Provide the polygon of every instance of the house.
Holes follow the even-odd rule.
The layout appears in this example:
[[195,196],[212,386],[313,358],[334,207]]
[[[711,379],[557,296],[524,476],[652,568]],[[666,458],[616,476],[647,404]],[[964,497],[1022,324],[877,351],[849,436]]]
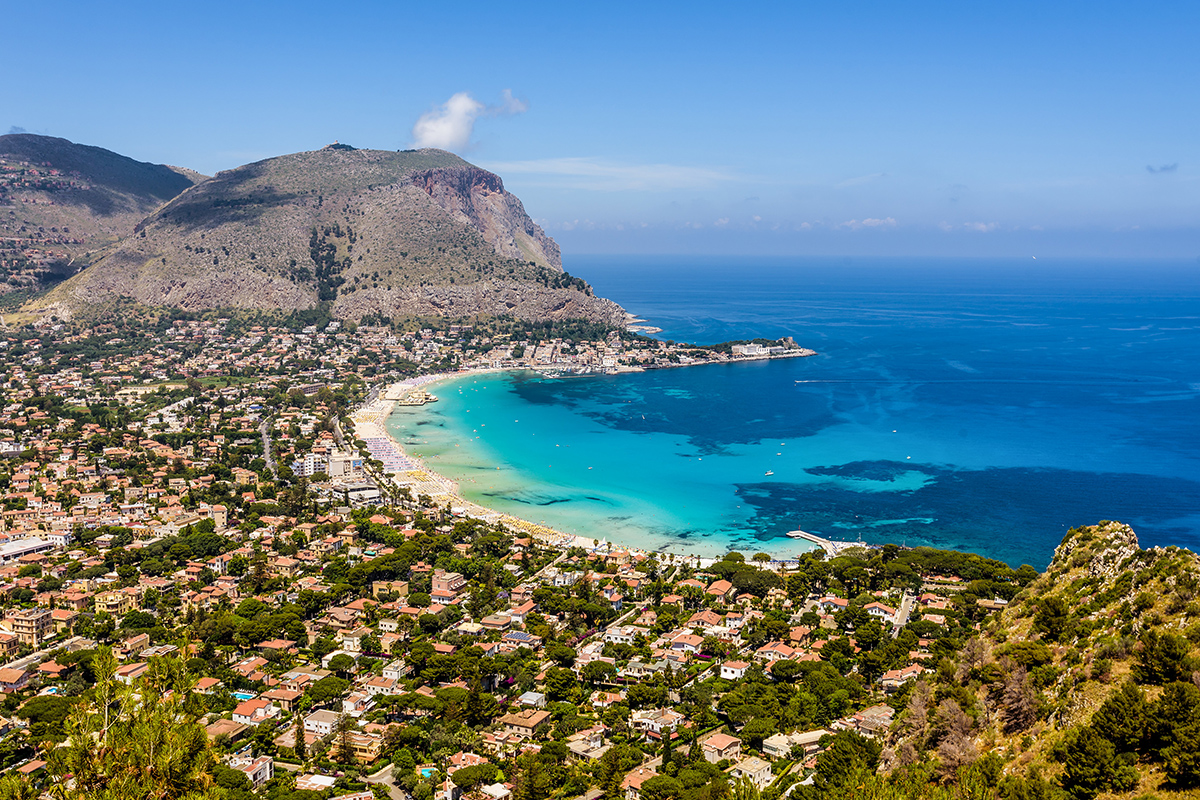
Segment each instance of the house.
[[874,737],[886,734],[895,714],[895,710],[889,706],[880,704],[866,708],[850,717],[839,720],[834,723],[835,727],[854,730],[865,736]]
[[777,641],[768,643],[764,645],[755,651],[755,659],[765,662],[772,662],[778,660],[786,660],[795,658],[797,651],[789,645]]
[[713,764],[723,760],[735,761],[741,757],[741,739],[724,733],[716,733],[701,743],[701,751],[706,760]]
[[0,690],[7,693],[19,691],[25,688],[28,684],[30,677],[30,673],[25,670],[9,668],[0,668]]
[[590,698],[591,705],[595,708],[606,709],[621,702],[624,698],[623,692],[611,692],[603,690],[598,690],[593,692]]
[[831,731],[824,729],[817,729],[811,731],[788,734],[778,733],[764,739],[762,748],[765,755],[771,758],[782,758],[790,756],[794,747],[801,747],[808,756],[820,749],[819,741],[823,736],[832,735]]
[[262,694],[262,697],[274,703],[277,703],[283,711],[290,713],[299,705],[300,700],[303,696],[303,692],[280,687],[276,687]]
[[721,600],[728,600],[734,594],[734,588],[731,582],[723,579],[715,580],[706,590],[706,594]]
[[492,631],[506,631],[511,627],[512,619],[510,615],[505,613],[499,613],[486,616],[481,620],[481,624],[484,629]]
[[653,769],[644,767],[639,767],[626,775],[621,784],[621,788],[624,792],[625,800],[640,800],[640,793],[643,783],[658,775]]
[[231,762],[231,766],[244,772],[250,780],[251,784],[256,788],[261,787],[274,777],[274,762],[272,756],[261,756],[253,760],[247,759]]
[[215,678],[208,677],[204,677],[197,680],[194,687],[194,691],[201,694],[211,694],[219,687],[223,685],[223,682]]
[[527,616],[535,611],[536,607],[536,603],[531,599],[511,609],[510,614],[511,620],[515,623],[523,625]]
[[234,708],[232,715],[232,721],[247,725],[257,725],[265,720],[273,718],[278,715],[279,709],[271,700],[260,697],[244,701]]
[[773,778],[770,764],[762,759],[752,756],[737,763],[730,771],[731,776],[738,778],[747,778],[761,791],[771,784]]
[[602,724],[583,731],[580,731],[568,737],[566,741],[570,759],[576,761],[596,761],[600,758],[612,747],[605,742],[604,734],[606,729]]
[[332,711],[324,710],[318,710],[308,715],[304,720],[304,728],[306,732],[312,733],[320,737],[324,737],[330,735],[336,727],[340,715]]
[[926,668],[918,664],[911,664],[903,668],[886,671],[879,679],[880,685],[887,691],[894,691],[900,688],[909,681],[919,676],[926,671]]
[[549,723],[551,716],[549,712],[538,709],[531,709],[518,713],[512,713],[505,715],[498,720],[503,727],[505,731],[525,738],[532,738]]
[[676,731],[689,725],[688,719],[673,709],[662,708],[653,710],[637,711],[632,714],[629,723],[632,728],[640,732],[648,739],[659,740],[668,735],[677,739]]
[[372,696],[363,691],[354,691],[349,695],[342,699],[342,712],[355,717],[359,717],[373,705],[373,701]]
[[368,637],[374,635],[371,629],[364,626],[351,631],[343,632],[342,637],[342,648],[352,654],[357,654],[363,651],[364,640]]
[[692,634],[680,634],[671,641],[670,648],[672,651],[692,654],[699,652],[703,642],[702,637]]
[[141,677],[149,668],[148,663],[142,662],[138,662],[130,664],[124,665],[116,670],[114,674],[114,679],[128,685],[132,685],[134,681]]
[[10,631],[15,634],[21,644],[36,649],[47,639],[52,635],[53,626],[51,610],[44,608],[31,608],[9,612],[6,616],[5,622]]
[[723,663],[720,669],[720,678],[727,680],[738,680],[743,678],[750,665],[749,663],[742,661],[731,660]]
[[398,682],[407,675],[411,673],[411,667],[402,659],[396,659],[384,667],[381,674],[384,677]]
[[143,633],[125,639],[117,648],[117,654],[122,660],[140,655],[142,651],[149,647],[151,641],[148,633]]
[[619,644],[632,645],[636,636],[642,631],[631,626],[615,626],[609,628],[605,633],[604,641],[608,643]]
[[436,602],[447,602],[456,599],[459,590],[466,585],[466,578],[459,573],[455,572],[448,573],[441,569],[436,569],[432,577],[430,597]]
[[817,602],[818,607],[825,613],[835,613],[846,610],[850,602],[846,599],[830,596],[826,596],[819,599]]
[[354,759],[360,764],[368,764],[377,760],[382,750],[383,737],[377,734],[352,731],[348,736]]
[[873,602],[864,606],[864,610],[872,617],[888,623],[892,622],[895,618],[896,610],[888,606],[878,602]]
[[521,631],[509,631],[503,635],[501,641],[519,647],[525,647],[535,651],[540,649],[542,645],[542,641],[541,637]]
[[374,676],[365,683],[364,688],[368,695],[373,697],[380,694],[392,696],[403,693],[403,687],[399,686],[398,681],[394,679],[380,676]]
[[518,697],[518,703],[522,706],[539,709],[545,708],[547,702],[546,697],[543,693],[532,691],[527,691]]

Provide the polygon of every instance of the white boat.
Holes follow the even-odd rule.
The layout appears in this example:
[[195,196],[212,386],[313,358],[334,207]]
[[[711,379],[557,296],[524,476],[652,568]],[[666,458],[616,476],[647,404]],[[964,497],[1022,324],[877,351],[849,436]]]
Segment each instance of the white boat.
[[765,476],[770,476],[774,475],[774,471],[772,470],[768,470],[765,472]]

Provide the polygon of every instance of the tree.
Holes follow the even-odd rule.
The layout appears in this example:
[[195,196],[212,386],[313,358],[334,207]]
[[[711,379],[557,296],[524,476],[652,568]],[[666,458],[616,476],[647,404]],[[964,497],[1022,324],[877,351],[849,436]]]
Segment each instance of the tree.
[[1150,710],[1143,691],[1132,682],[1125,682],[1120,689],[1109,696],[1093,716],[1091,723],[1096,732],[1113,744],[1118,753],[1140,751],[1147,735],[1150,719],[1149,714]]
[[938,755],[943,772],[950,776],[956,775],[960,769],[974,762],[979,754],[972,738],[973,722],[956,701],[948,697],[940,703],[937,710]]
[[354,719],[346,714],[340,714],[335,727],[335,736],[336,748],[335,757],[338,762],[344,764],[354,763],[355,758],[353,748],[352,734],[354,729]]
[[1114,746],[1091,726],[1082,728],[1065,749],[1062,785],[1076,800],[1090,800],[1102,792],[1110,790],[1127,791],[1137,785],[1137,771],[1129,762],[1118,760]]
[[329,675],[315,682],[309,691],[309,696],[315,705],[322,705],[340,697],[349,686],[349,682],[334,675]]
[[1174,730],[1173,741],[1162,753],[1164,764],[1164,770],[1169,781],[1177,787],[1194,787],[1200,785],[1200,716],[1190,722]]
[[486,763],[459,769],[450,777],[454,784],[466,793],[477,789],[479,786],[493,782],[496,778],[497,768],[494,764]]
[[611,679],[616,673],[616,668],[613,664],[606,661],[591,661],[583,667],[582,674],[583,679],[590,685],[594,687],[598,684]]
[[682,786],[677,779],[666,775],[658,775],[647,780],[642,784],[639,795],[644,800],[677,800],[682,793]]
[[[71,797],[77,800],[116,800],[120,798],[167,800],[189,796],[208,796],[215,763],[203,728],[185,708],[183,700],[190,692],[191,681],[179,659],[161,659],[161,664],[139,692],[114,681],[115,661],[106,647],[95,657],[98,679],[93,702],[78,704],[67,722],[68,745],[58,749],[52,764],[58,782],[65,782],[68,773],[74,781]],[[141,702],[141,696],[150,691],[156,699],[154,703]]]
[[295,755],[301,762],[305,761],[306,753],[306,745],[303,715],[298,710],[295,715],[294,738],[295,738],[294,749]]
[[544,763],[534,754],[524,754],[517,759],[517,769],[514,779],[513,800],[546,800],[552,792],[553,788],[550,783],[550,775]]
[[575,675],[569,670],[552,667],[546,671],[545,687],[547,695],[551,700],[565,700],[570,697],[576,685]]
[[833,797],[850,796],[842,789],[857,785],[865,777],[873,773],[877,767],[881,748],[878,743],[851,731],[841,731],[833,737],[824,753],[818,758],[814,780],[814,785],[823,797]]
[[1005,721],[1005,731],[1010,734],[1028,729],[1037,718],[1037,694],[1024,667],[1017,665],[1005,676],[1001,693],[1001,700]]
[[355,666],[355,659],[351,656],[345,653],[341,653],[330,658],[329,669],[343,677],[344,677],[353,671]]
[[1149,630],[1141,637],[1137,660],[1132,667],[1133,679],[1140,684],[1149,684],[1160,685],[1174,681],[1190,680],[1194,665],[1188,655],[1192,644],[1185,638],[1171,633],[1161,634],[1154,630]]
[[776,720],[768,717],[759,717],[753,719],[745,725],[741,733],[754,748],[761,748],[762,741],[776,732],[777,727]]
[[1041,597],[1034,620],[1034,626],[1036,630],[1040,631],[1047,640],[1059,642],[1065,634],[1070,617],[1070,611],[1069,607],[1063,598],[1058,596]]

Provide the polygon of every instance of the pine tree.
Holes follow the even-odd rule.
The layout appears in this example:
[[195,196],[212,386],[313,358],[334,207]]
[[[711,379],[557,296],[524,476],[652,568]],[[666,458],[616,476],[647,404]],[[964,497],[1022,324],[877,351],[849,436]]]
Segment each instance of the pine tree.
[[353,743],[351,735],[354,724],[352,718],[345,714],[341,714],[336,725],[337,737],[337,750],[336,757],[339,763],[348,764],[354,761]]
[[294,751],[298,759],[303,762],[306,757],[306,748],[303,716],[298,709],[295,716],[295,729],[294,733],[295,737]]

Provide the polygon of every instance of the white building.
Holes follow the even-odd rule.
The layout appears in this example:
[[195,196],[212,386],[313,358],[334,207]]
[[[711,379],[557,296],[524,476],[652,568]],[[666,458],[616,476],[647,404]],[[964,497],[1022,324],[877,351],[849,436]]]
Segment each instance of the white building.
[[340,715],[332,711],[326,710],[318,710],[308,715],[304,721],[304,730],[320,737],[324,737],[330,735],[336,727]]

